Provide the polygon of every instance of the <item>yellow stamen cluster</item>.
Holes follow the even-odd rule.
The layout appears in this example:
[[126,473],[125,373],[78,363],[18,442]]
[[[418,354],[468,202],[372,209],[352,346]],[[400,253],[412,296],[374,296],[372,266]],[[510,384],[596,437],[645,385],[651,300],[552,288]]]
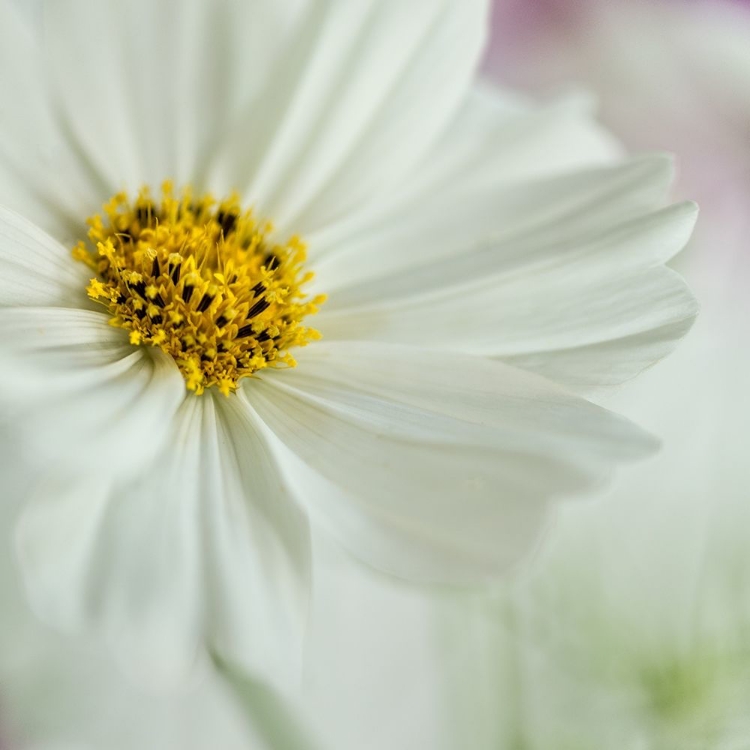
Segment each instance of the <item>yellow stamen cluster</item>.
[[320,338],[319,332],[301,325],[304,317],[315,313],[325,297],[310,298],[300,290],[314,275],[303,270],[307,249],[297,236],[282,245],[269,239],[273,229],[269,223],[256,220],[251,210],[242,210],[237,194],[219,203],[210,195],[195,196],[188,186],[176,198],[171,182],[163,183],[161,201],[155,201],[144,187],[134,202],[124,193],[116,195],[103,207],[104,213],[88,219],[90,246],[81,241],[73,251],[75,258],[87,264],[96,274],[88,288],[88,296],[107,307],[112,316],[111,324],[129,331],[131,344],[156,346],[173,358],[184,375],[188,389],[198,394],[215,385],[226,396],[235,390],[239,381],[268,366],[295,366],[288,349]]

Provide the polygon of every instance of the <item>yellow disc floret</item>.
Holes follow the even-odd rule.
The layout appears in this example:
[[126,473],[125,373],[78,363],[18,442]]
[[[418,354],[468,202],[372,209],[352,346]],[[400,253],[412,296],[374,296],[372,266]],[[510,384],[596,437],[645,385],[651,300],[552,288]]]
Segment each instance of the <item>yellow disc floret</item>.
[[319,332],[301,325],[306,316],[315,313],[325,297],[309,297],[300,290],[314,275],[304,270],[307,249],[297,236],[282,244],[271,240],[272,226],[255,218],[251,210],[242,210],[237,194],[219,203],[210,195],[195,196],[188,186],[176,198],[171,182],[165,182],[160,202],[153,199],[145,187],[132,202],[124,192],[113,197],[104,207],[104,214],[88,219],[90,246],[81,241],[74,250],[74,256],[96,271],[88,289],[89,296],[109,309],[112,325],[128,330],[131,344],[158,347],[174,359],[185,378],[188,388],[198,394],[214,386],[227,396],[235,390],[239,381],[266,367],[296,365],[288,350],[320,338]]

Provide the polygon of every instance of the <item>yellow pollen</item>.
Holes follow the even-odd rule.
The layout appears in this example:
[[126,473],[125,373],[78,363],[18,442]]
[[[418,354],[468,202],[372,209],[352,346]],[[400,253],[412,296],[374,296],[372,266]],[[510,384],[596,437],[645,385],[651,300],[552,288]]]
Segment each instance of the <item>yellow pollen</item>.
[[161,201],[153,200],[147,187],[132,202],[125,193],[116,194],[103,208],[104,214],[89,218],[89,244],[80,241],[73,251],[74,258],[85,263],[96,273],[87,290],[91,298],[109,309],[112,325],[128,331],[131,345],[157,346],[175,360],[190,390],[198,394],[215,385],[225,396],[235,391],[240,380],[266,367],[293,367],[296,363],[287,350],[321,338],[316,330],[302,326],[303,318],[316,312],[325,296],[309,297],[301,289],[313,276],[304,269],[307,248],[297,236],[282,244],[271,239],[272,224],[257,220],[251,210],[242,210],[236,193],[219,203],[210,194],[195,196],[188,186],[175,198],[172,182],[163,183]]

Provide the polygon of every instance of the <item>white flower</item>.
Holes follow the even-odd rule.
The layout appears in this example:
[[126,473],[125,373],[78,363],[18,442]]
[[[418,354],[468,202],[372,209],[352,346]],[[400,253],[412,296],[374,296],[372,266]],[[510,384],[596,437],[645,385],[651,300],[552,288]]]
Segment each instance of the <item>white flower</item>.
[[[14,209],[0,212],[0,374],[5,417],[38,466],[40,485],[22,517],[17,539],[21,568],[33,607],[44,619],[71,630],[93,624],[126,661],[174,678],[210,648],[251,670],[278,676],[296,670],[309,576],[308,517],[323,525],[351,551],[375,567],[415,580],[458,582],[490,579],[515,562],[535,540],[552,497],[582,492],[652,447],[639,430],[560,386],[585,391],[625,380],[667,353],[690,326],[696,306],[681,280],[663,265],[687,242],[696,215],[693,204],[665,205],[671,162],[659,156],[623,161],[618,147],[593,124],[584,103],[574,100],[537,109],[472,85],[486,30],[487,2],[345,2],[257,0],[243,3],[84,0],[48,3],[39,43],[2,2],[0,200]],[[92,231],[101,248],[85,244],[84,220],[109,210]],[[320,314],[309,317],[321,293],[329,296]],[[216,206],[200,198],[209,189],[223,202]]]

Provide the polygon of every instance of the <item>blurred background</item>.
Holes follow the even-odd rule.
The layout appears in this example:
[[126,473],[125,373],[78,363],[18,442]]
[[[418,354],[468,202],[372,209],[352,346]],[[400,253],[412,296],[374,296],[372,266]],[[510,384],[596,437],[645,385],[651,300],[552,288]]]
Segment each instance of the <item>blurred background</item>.
[[192,693],[167,699],[141,696],[115,676],[107,658],[87,645],[52,636],[32,622],[15,588],[8,560],[0,560],[1,618],[0,646],[0,750],[39,748],[269,748],[280,750],[750,750],[750,151],[750,3],[737,0],[497,0],[484,75],[491,83],[543,101],[588,95],[604,123],[632,152],[667,151],[675,154],[679,172],[674,196],[698,201],[702,213],[694,240],[675,264],[687,278],[703,306],[699,322],[674,356],[618,391],[599,395],[602,403],[616,408],[664,439],[664,451],[652,461],[622,474],[615,486],[599,497],[563,506],[532,563],[502,587],[465,593],[417,590],[369,572],[322,539],[317,540],[317,586],[303,696],[287,701],[235,674],[215,675]]

